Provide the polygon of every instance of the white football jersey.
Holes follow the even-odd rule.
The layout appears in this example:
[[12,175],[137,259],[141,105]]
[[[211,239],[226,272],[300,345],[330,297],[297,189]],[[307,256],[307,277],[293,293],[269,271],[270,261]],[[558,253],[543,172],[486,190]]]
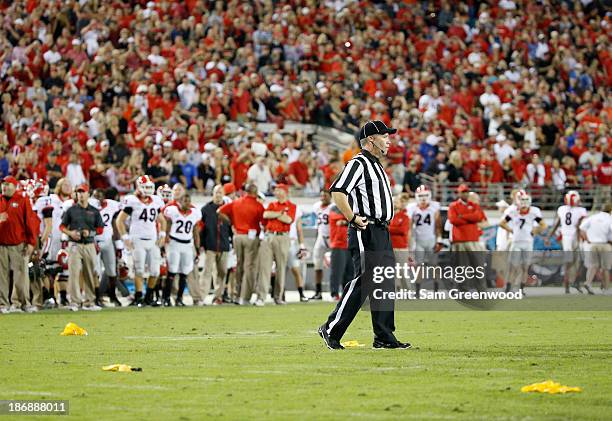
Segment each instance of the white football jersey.
[[538,207],[530,206],[526,212],[522,212],[515,206],[510,206],[504,213],[504,218],[509,224],[512,230],[512,241],[515,242],[527,241],[528,242],[533,241],[532,231],[535,225],[539,224],[542,219],[542,215],[541,211]]
[[[296,225],[297,221],[301,220],[303,213],[299,206],[296,206],[296,212],[295,217],[293,221],[290,226],[289,237],[292,239],[298,240],[297,226]],[[263,229],[260,234],[263,238],[264,234]]]
[[51,218],[53,218],[53,213],[54,209],[51,200],[51,196],[40,196],[33,205],[32,208],[39,218],[41,222],[40,225],[40,232],[42,236],[45,226],[45,221],[44,223],[45,216],[50,210],[51,214]]
[[318,236],[329,237],[329,215],[331,207],[331,204],[326,205],[328,206],[323,207],[321,202],[319,201],[313,205],[313,211],[317,218],[317,230]]
[[61,235],[60,227],[63,215],[66,209],[70,207],[66,207],[66,203],[71,203],[70,206],[74,203],[72,199],[63,200],[56,194],[52,194],[47,197],[48,200],[42,202],[41,204],[43,207],[50,207],[53,209],[52,218],[52,235],[54,236]]
[[152,196],[147,200],[144,201],[133,194],[125,196],[121,205],[123,210],[130,215],[129,231],[128,233],[131,239],[156,239],[158,231],[157,226],[157,219],[164,205],[163,200],[157,196]]
[[104,229],[102,234],[95,237],[96,241],[105,242],[112,239],[113,235],[113,219],[117,213],[121,210],[121,204],[117,201],[108,199],[104,199],[101,204],[96,201],[96,204],[90,203],[99,210],[104,224]]
[[563,237],[569,237],[577,235],[577,230],[580,219],[587,216],[588,212],[584,207],[563,205],[558,208],[557,215],[560,221],[560,229]]
[[172,239],[183,241],[193,241],[193,232],[196,224],[202,220],[202,215],[201,210],[193,206],[186,212],[182,212],[176,204],[165,208],[163,212],[164,216],[171,225],[169,236]]
[[604,243],[612,241],[612,214],[601,211],[584,219],[580,225],[580,229],[584,231],[590,243]]
[[440,204],[432,200],[425,209],[419,207],[418,203],[414,202],[408,205],[406,209],[411,221],[412,231],[415,239],[428,240],[435,239],[436,235],[436,216],[439,212],[440,208]]

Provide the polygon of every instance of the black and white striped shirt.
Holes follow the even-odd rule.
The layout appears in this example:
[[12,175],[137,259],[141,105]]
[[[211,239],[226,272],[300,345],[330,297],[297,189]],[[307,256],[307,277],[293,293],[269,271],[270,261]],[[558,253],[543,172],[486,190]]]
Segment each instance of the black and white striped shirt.
[[390,182],[379,160],[367,150],[362,150],[362,152],[353,157],[348,163],[331,186],[330,191],[342,192],[347,194],[352,209],[355,214],[389,222],[393,217],[393,202]]

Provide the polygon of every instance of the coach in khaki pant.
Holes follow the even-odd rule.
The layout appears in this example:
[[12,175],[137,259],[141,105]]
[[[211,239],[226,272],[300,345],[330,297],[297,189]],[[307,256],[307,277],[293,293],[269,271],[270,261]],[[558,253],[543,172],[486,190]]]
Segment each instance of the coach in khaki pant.
[[284,304],[283,297],[286,273],[287,260],[291,242],[289,236],[290,227],[296,215],[296,205],[288,200],[288,186],[282,184],[278,184],[274,191],[277,201],[270,203],[263,215],[266,227],[266,231],[265,238],[260,246],[259,257],[259,273],[258,300],[257,304],[262,305],[265,301],[270,286],[272,262],[276,262],[276,276],[273,295],[274,300],[276,304]]
[[256,290],[257,258],[259,246],[259,235],[263,218],[264,208],[258,197],[258,192],[255,184],[251,183],[245,186],[246,195],[220,207],[217,212],[220,217],[230,221],[234,230],[233,244],[236,254],[237,262],[235,278],[240,297],[231,297],[240,304],[248,304],[252,295]]
[[612,269],[612,203],[602,204],[600,212],[585,218],[581,223],[579,227],[580,235],[584,242],[585,252],[585,265],[587,268],[585,288],[589,294],[593,295],[592,287],[592,283],[598,271],[602,269],[603,277],[601,287],[602,292],[606,291],[608,287],[610,278],[610,269]]
[[[36,214],[32,211],[29,199],[24,193],[16,192],[18,181],[13,177],[4,177],[1,184],[0,211],[0,313],[6,313],[10,311],[19,312],[24,311],[31,312],[36,310],[29,302],[30,288],[27,265],[36,243],[40,222]],[[9,277],[11,270],[13,274],[13,288],[11,300],[13,305],[9,307]]]
[[206,298],[210,289],[212,279],[214,286],[214,291],[213,304],[216,305],[222,304],[222,298],[225,287],[225,278],[227,271],[227,259],[230,245],[231,227],[224,219],[219,217],[217,213],[218,209],[223,205],[223,197],[224,193],[223,186],[217,185],[213,190],[213,194],[212,201],[201,208],[203,228],[200,232],[200,243],[205,252],[205,263],[204,270],[200,279],[204,298]]
[[[93,236],[102,234],[104,225],[99,211],[88,203],[89,197],[89,186],[81,185],[76,188],[77,202],[64,213],[60,229],[71,239],[69,250],[69,289],[71,300],[71,310],[76,311],[81,303],[83,310],[98,310],[102,309],[95,304],[96,296],[95,292],[99,282],[95,269],[97,255]],[[84,297],[81,296],[80,285],[81,273],[82,273]]]

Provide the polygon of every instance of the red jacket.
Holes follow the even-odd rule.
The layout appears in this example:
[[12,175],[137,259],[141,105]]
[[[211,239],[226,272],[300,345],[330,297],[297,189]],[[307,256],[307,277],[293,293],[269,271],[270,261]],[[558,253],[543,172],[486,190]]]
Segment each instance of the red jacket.
[[409,237],[410,223],[410,219],[405,209],[401,209],[403,210],[396,212],[389,226],[389,230],[391,237],[392,246],[395,250],[396,248],[403,249],[408,248]]
[[[329,215],[330,237],[330,248],[344,249],[348,248],[348,222],[341,213],[338,208],[334,205],[330,210]],[[338,225],[338,221],[343,221],[347,222],[347,224]]]
[[0,196],[0,215],[6,214],[6,220],[0,223],[0,245],[17,245],[26,243],[36,247],[39,228],[41,222],[35,212],[32,210],[29,198],[23,192],[16,192],[10,199],[4,196]]
[[458,199],[449,205],[448,212],[448,219],[453,226],[452,235],[453,242],[472,242],[479,241],[482,230],[476,224],[487,219],[479,205],[471,202],[466,203],[459,199]]

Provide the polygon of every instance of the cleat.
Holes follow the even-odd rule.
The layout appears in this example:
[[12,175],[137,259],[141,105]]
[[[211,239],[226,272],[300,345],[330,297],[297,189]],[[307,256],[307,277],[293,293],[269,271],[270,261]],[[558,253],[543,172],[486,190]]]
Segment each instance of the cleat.
[[122,303],[120,302],[116,296],[110,298],[111,303],[115,306],[113,307],[122,307]]
[[144,302],[142,298],[137,298],[139,299],[134,298],[130,303],[129,306],[134,306],[141,307],[143,306]]
[[309,298],[309,300],[321,300],[323,299],[322,294],[323,293],[316,293],[316,294]]
[[164,298],[163,305],[165,307],[172,307],[172,303],[170,299],[171,298],[166,298],[165,300]]
[[183,301],[181,300],[183,299],[177,298],[175,301],[175,306],[180,307],[185,307],[185,305]]
[[106,306],[101,299],[96,299],[94,303],[95,303],[95,305],[101,308],[105,308]]
[[9,314],[9,309],[5,308],[6,307],[1,307],[0,310],[0,314]]
[[330,337],[326,330],[325,325],[321,325],[318,329],[319,336],[323,339],[328,349],[333,350],[343,350],[344,348],[340,343],[339,341]]
[[60,305],[60,306],[65,307],[70,305],[69,301],[65,298],[61,298]]
[[595,294],[592,290],[588,285],[584,285],[584,286],[587,291],[589,295],[595,295]]
[[300,296],[300,302],[307,302],[310,300],[304,296]]
[[577,283],[579,282],[574,282],[572,285],[572,287],[576,289],[579,293],[583,294],[584,293],[581,288],[579,284]]
[[44,308],[45,310],[57,308],[58,306],[55,300],[56,299],[50,298],[47,300],[46,300],[43,306],[43,310]]
[[217,298],[213,300],[212,305],[219,306],[217,305],[221,305],[225,302],[222,299],[218,298]]
[[255,306],[259,307],[263,307],[265,304],[263,300],[259,299],[258,299],[252,304]]
[[75,304],[70,304],[66,306],[65,307],[65,308],[71,311],[75,312],[79,311],[79,306]]
[[279,299],[275,299],[274,301],[276,305],[286,305],[286,302],[283,300]]
[[84,305],[82,306],[82,310],[87,311],[99,311],[103,308],[95,304],[87,304],[89,305]]
[[9,309],[9,312],[12,313],[23,313],[23,310],[19,307],[15,305],[11,305]]
[[37,307],[33,305],[29,305],[31,306],[26,306],[24,311],[27,313],[35,313],[39,311],[38,307]]
[[412,344],[408,343],[403,343],[398,341],[394,342],[386,342],[380,341],[375,339],[373,343],[373,349],[410,349]]

